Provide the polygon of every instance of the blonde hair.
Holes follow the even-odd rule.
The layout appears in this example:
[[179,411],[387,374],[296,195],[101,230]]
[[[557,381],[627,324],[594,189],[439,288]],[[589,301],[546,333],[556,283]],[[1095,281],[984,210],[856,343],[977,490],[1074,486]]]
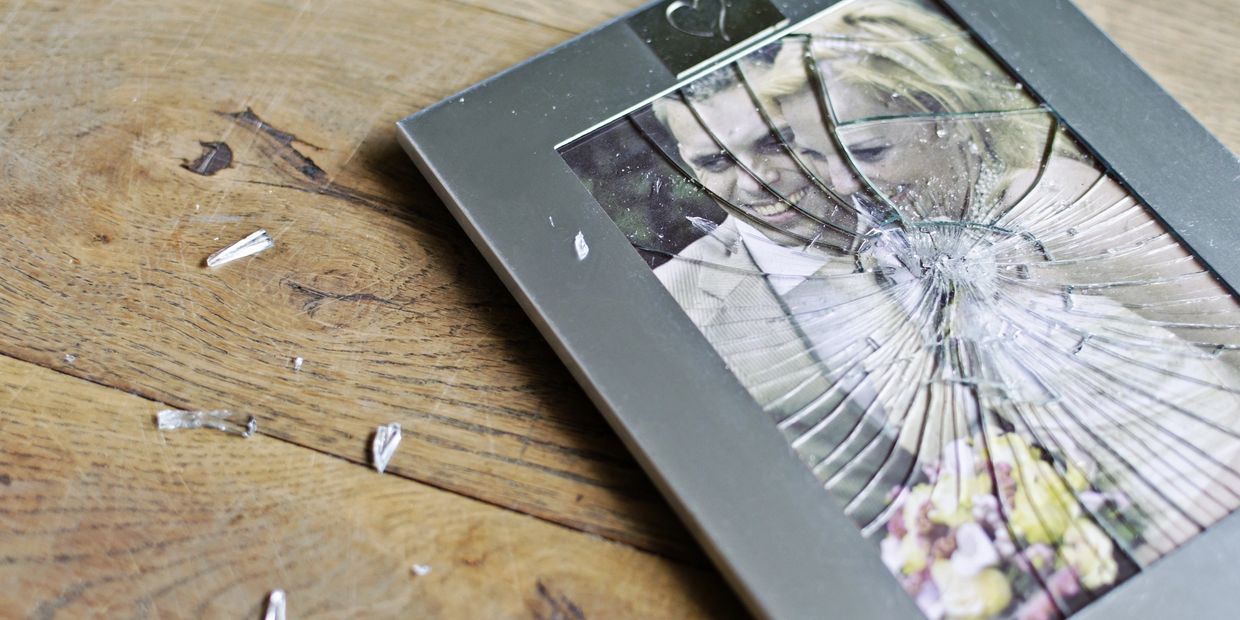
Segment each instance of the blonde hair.
[[[762,105],[777,110],[779,100],[811,87],[805,61],[805,46],[810,44],[812,57],[831,81],[848,83],[868,89],[880,96],[900,98],[913,114],[942,114],[1039,109],[1039,105],[970,36],[941,14],[918,3],[902,0],[853,0],[809,23],[785,39],[784,45],[771,70],[754,78],[754,89]],[[1045,114],[1011,115],[1000,125],[1004,131],[986,131],[976,122],[963,130],[995,166],[1002,168],[1029,158],[1031,145],[1043,144],[1047,128]],[[842,124],[867,119],[840,119]],[[798,35],[806,36],[801,44],[794,43]]]

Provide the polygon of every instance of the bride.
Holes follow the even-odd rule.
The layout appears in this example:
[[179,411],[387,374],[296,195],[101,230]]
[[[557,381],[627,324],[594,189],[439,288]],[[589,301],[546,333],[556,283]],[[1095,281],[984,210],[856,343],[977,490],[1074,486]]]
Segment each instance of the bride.
[[[782,255],[801,270],[793,282],[768,266],[760,276],[781,279],[779,294],[818,368],[818,379],[760,399],[792,444],[867,535],[891,530],[893,517],[909,518],[910,503],[923,500],[964,510],[995,498],[1008,524],[999,535],[1034,543],[1054,529],[1059,541],[1106,534],[1092,549],[1114,548],[1138,571],[1240,506],[1240,373],[1238,361],[1240,310],[1234,297],[1146,207],[1099,167],[1059,122],[953,23],[921,4],[894,0],[845,3],[785,38],[772,67],[742,78],[759,114],[783,147],[741,162],[748,171],[796,169],[810,179],[818,197],[793,196],[804,208],[788,212],[769,238],[787,232]],[[854,228],[850,247],[815,242],[833,223]],[[715,347],[766,346],[757,333]],[[713,133],[727,150],[728,132],[717,126]],[[779,182],[759,179],[773,193]],[[1035,489],[1072,491],[1037,495]],[[1005,484],[1021,492],[1000,493]]]

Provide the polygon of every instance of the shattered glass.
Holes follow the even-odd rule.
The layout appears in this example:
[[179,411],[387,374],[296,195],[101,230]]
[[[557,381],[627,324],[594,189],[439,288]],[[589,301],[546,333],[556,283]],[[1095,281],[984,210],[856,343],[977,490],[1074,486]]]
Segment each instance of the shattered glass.
[[274,246],[274,242],[266,230],[260,229],[227,247],[214,252],[207,258],[206,263],[207,267],[214,268],[262,252]]
[[253,435],[257,430],[257,420],[252,416],[243,416],[227,410],[213,410],[201,411],[168,409],[159,411],[156,416],[157,426],[160,430],[189,430],[207,428],[247,438]]
[[264,620],[286,620],[287,614],[287,597],[283,590],[277,589],[269,593],[264,610]]
[[399,423],[390,423],[377,427],[372,440],[371,449],[372,464],[378,473],[384,473],[402,438],[401,427]]
[[1051,618],[1071,615],[1240,506],[1240,333],[1237,300],[1139,200],[1125,190],[1058,120],[952,20],[928,4],[900,0],[850,0],[827,11],[775,42],[680,89],[562,149],[561,153],[714,348],[929,618]]

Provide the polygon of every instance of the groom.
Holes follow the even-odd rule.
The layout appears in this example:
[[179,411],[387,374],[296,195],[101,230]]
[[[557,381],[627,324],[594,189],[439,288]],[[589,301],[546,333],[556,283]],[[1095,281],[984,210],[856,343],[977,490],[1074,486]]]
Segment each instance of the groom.
[[[672,260],[656,268],[654,272],[762,408],[769,413],[801,458],[825,481],[844,468],[869,459],[873,471],[889,443],[879,437],[885,415],[872,381],[867,381],[866,361],[876,352],[869,334],[839,333],[839,320],[891,312],[872,270],[860,269],[854,251],[858,243],[858,207],[842,205],[838,197],[855,193],[859,189],[839,182],[832,197],[807,163],[822,159],[796,144],[796,138],[777,114],[765,117],[756,110],[754,84],[760,84],[768,67],[760,54],[740,68],[726,67],[655,103],[655,114],[676,141],[669,148],[730,215],[716,229],[686,247]],[[832,486],[838,497],[853,498],[863,482],[842,478]]]

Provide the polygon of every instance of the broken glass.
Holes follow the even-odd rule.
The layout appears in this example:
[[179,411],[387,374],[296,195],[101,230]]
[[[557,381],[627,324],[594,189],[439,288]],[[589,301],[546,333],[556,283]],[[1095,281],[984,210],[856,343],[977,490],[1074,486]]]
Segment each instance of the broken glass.
[[287,614],[287,598],[285,593],[281,588],[270,592],[267,599],[264,612],[264,620],[286,620]]
[[254,434],[257,430],[257,420],[252,416],[242,416],[227,410],[218,410],[198,411],[169,409],[159,411],[156,416],[159,430],[187,430],[207,428],[247,438]]
[[260,229],[227,247],[214,252],[207,258],[206,263],[208,267],[213,268],[262,252],[274,246],[274,241],[265,230]]
[[372,441],[371,448],[372,464],[378,473],[384,473],[402,438],[400,423],[389,423],[376,428]]
[[851,0],[832,8],[773,43],[709,74],[562,149],[562,155],[737,377],[929,618],[1052,618],[1073,614],[1240,506],[1240,331],[1240,308],[1230,291],[1078,142],[1069,130],[951,19],[925,3],[899,0]]

